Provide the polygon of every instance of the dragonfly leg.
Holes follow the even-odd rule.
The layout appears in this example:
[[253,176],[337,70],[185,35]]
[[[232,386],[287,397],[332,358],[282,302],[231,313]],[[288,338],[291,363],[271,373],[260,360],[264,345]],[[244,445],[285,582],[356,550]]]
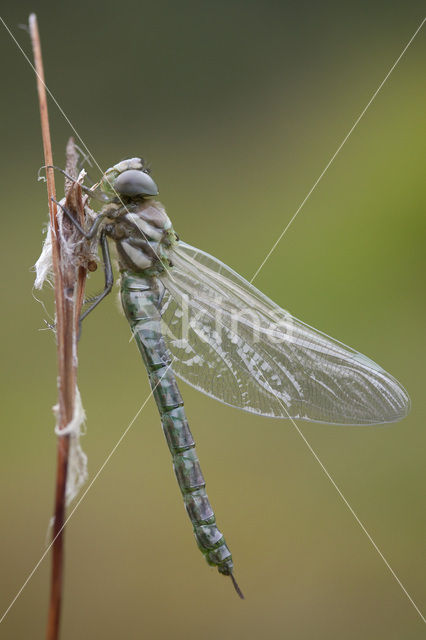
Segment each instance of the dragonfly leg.
[[[85,152],[80,146],[75,143],[73,144],[78,152],[77,172],[80,173],[86,163],[93,169],[93,165],[90,159],[90,153]],[[86,170],[86,179],[89,177],[89,181],[91,184],[89,188],[91,188],[95,183],[88,175]]]
[[102,260],[104,268],[105,282],[104,290],[92,300],[92,304],[90,306],[80,317],[79,323],[81,329],[81,323],[94,308],[111,292],[114,280],[113,272],[107,237],[105,229],[103,229],[100,235],[100,239],[99,240],[102,252]]
[[[90,188],[80,183],[81,190],[92,198],[101,202],[106,203],[110,202],[114,199],[107,195],[98,189],[98,190]],[[49,168],[54,169],[60,172],[69,180],[74,183],[79,182],[76,178],[71,176],[65,171],[61,168],[54,165],[42,165],[39,170],[39,174],[42,169],[47,169]]]
[[52,197],[52,201],[56,203],[56,205],[60,207],[63,212],[72,223],[76,227],[83,237],[89,240],[94,238],[99,228],[100,224],[107,214],[105,212],[101,212],[94,220],[90,228],[86,231],[67,208],[53,198]]

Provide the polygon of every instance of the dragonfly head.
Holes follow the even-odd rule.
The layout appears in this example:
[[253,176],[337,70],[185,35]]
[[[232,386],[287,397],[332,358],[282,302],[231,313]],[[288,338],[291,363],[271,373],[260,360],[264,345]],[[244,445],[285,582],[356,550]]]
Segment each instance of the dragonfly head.
[[139,158],[132,158],[121,162],[106,171],[99,185],[99,189],[108,197],[112,199],[116,197],[135,198],[146,198],[158,195],[158,188],[154,181],[150,176],[143,159]]

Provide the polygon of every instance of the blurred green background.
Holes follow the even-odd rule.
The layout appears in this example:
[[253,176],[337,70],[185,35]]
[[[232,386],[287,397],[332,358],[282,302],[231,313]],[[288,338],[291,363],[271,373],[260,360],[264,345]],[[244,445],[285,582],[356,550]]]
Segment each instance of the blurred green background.
[[[18,28],[32,10],[38,13],[48,86],[103,169],[132,154],[149,158],[165,205],[181,238],[219,257],[250,278],[421,21],[423,2],[284,2],[275,1],[123,2],[33,2],[7,3],[2,15],[29,56],[29,36]],[[154,403],[148,404],[72,518],[66,532],[66,572],[62,638],[249,639],[253,638],[407,640],[425,637],[421,619],[291,424],[257,417],[223,406],[181,385],[212,502],[235,558],[236,574],[247,600],[241,603],[226,580],[207,567],[195,544],[176,483]],[[372,357],[399,378],[412,395],[413,409],[406,421],[382,429],[298,424],[420,609],[425,603],[424,561],[425,285],[424,181],[426,32],[420,33],[256,280],[263,291],[295,315]],[[1,108],[2,277],[3,293],[2,334],[1,529],[1,611],[9,604],[43,552],[53,501],[55,460],[52,407],[56,400],[56,365],[53,335],[42,329],[45,312],[32,296],[32,265],[40,253],[42,227],[47,219],[46,187],[35,179],[43,160],[34,74],[4,28],[0,40],[3,77]],[[87,417],[87,433],[83,441],[92,478],[148,394],[147,378],[113,295],[86,322],[80,348],[79,382]],[[44,638],[50,561],[44,560],[5,619],[1,638]],[[70,127],[51,102],[50,113],[55,162],[62,166]],[[101,274],[92,276],[90,289],[101,288]],[[43,297],[52,311],[51,293]]]

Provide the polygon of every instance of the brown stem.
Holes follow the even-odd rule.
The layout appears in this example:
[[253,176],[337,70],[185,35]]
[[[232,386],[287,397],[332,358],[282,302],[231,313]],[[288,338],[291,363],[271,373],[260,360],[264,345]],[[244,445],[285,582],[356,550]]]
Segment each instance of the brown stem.
[[[81,226],[84,226],[85,219],[82,189],[78,183],[65,179],[65,184],[66,200],[65,205],[70,212],[74,213],[75,218],[79,220]],[[77,275],[74,316],[74,335],[78,336],[79,328],[79,319],[84,299],[84,293],[87,274],[87,268],[84,266],[78,266]],[[70,137],[66,149],[66,173],[74,179],[78,179],[78,173],[77,168],[79,156],[76,148],[74,138]],[[71,234],[75,229],[69,228]]]
[[[78,270],[62,255],[56,204],[56,195],[53,169],[46,169],[46,174],[52,243],[52,255],[55,289],[57,347],[58,379],[58,421],[59,429],[63,429],[71,420],[73,415],[76,383],[76,332],[75,328],[80,312],[86,272],[81,266]],[[64,552],[64,526],[66,510],[66,485],[70,444],[70,435],[58,436],[57,449],[57,463],[52,550],[51,587],[46,640],[58,640],[59,633],[63,580]],[[53,165],[45,83],[40,40],[36,15],[32,13],[29,18],[29,26],[32,43],[36,71],[45,165]],[[81,219],[84,215],[80,185],[74,184],[68,188],[67,204]],[[70,142],[67,148],[67,161],[72,155],[73,141]],[[65,229],[64,233],[73,233],[72,229]]]

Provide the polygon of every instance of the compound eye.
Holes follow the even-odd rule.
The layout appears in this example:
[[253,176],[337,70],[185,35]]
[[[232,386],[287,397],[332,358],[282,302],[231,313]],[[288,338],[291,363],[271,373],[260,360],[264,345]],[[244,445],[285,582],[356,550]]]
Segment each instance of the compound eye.
[[139,170],[130,169],[121,173],[116,179],[113,184],[114,189],[121,195],[132,197],[137,196],[154,196],[158,195],[158,189],[152,178],[146,173]]

